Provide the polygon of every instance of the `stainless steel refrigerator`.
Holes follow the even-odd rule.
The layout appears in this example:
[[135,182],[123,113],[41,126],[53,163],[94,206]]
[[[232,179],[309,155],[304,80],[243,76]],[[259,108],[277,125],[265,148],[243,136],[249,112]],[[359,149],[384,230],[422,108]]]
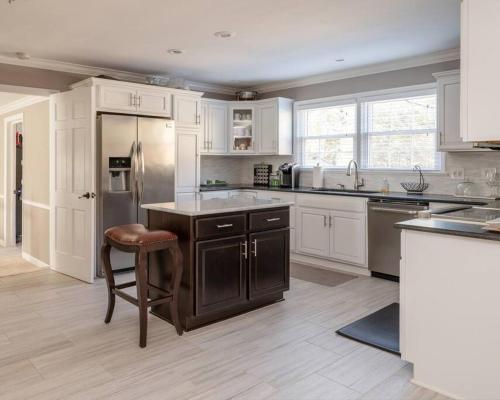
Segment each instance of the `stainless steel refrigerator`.
[[[99,155],[98,176],[98,214],[97,255],[98,274],[103,274],[99,251],[103,241],[105,230],[111,226],[136,223],[147,225],[147,211],[141,208],[141,204],[175,201],[175,129],[173,121],[166,119],[102,113],[97,116],[97,139]],[[111,262],[114,270],[126,269],[134,266],[134,255],[116,251],[113,249],[111,253]]]

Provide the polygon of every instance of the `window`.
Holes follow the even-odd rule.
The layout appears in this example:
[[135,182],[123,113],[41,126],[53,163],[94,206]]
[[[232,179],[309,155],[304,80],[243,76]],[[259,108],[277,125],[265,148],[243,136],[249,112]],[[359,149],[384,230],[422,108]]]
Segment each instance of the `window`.
[[412,169],[414,165],[420,165],[423,170],[439,170],[441,157],[437,151],[436,130],[436,94],[431,94],[392,99],[370,101],[361,103],[362,115],[362,143],[363,167],[369,169]]
[[312,166],[318,164],[329,167],[345,167],[354,156],[355,143],[356,137],[356,111],[357,105],[355,103],[310,109],[299,111],[300,125],[300,137],[302,138],[303,152],[303,165]]
[[303,165],[311,167],[317,164],[332,168],[345,168],[351,159],[356,159],[362,169],[411,170],[417,163],[424,170],[441,170],[441,155],[437,150],[437,108],[436,90],[427,85],[425,89],[419,89],[400,91],[392,90],[376,92],[376,96],[360,96],[338,103],[316,103],[311,105],[307,102],[297,104],[297,137]]

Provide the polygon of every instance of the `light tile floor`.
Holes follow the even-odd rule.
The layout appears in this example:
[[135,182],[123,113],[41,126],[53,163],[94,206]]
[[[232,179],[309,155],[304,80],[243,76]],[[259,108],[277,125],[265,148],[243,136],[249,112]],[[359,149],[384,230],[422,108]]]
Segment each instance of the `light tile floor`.
[[151,315],[149,324],[148,347],[142,350],[138,346],[138,315],[135,307],[118,299],[114,317],[110,325],[103,324],[106,307],[106,291],[104,281],[89,285],[46,269],[30,273],[0,278],[0,399],[204,399],[245,399],[249,400],[270,399],[302,400],[313,399],[427,399],[444,400],[443,396],[411,384],[411,366],[396,356],[337,336],[333,331],[398,299],[398,284],[373,278],[358,278],[336,287],[329,287],[294,279],[285,301],[178,336],[172,326]]

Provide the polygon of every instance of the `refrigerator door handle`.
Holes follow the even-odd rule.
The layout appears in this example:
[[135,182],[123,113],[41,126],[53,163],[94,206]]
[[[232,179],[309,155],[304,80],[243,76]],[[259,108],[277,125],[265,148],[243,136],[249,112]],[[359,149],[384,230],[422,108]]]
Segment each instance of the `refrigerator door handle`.
[[137,165],[137,153],[136,142],[134,141],[132,145],[131,154],[131,165],[130,182],[129,182],[131,194],[132,194],[132,199],[133,203],[135,203],[137,198],[137,172],[138,174]]
[[142,142],[139,142],[138,147],[138,156],[140,164],[139,169],[140,182],[139,185],[140,185],[139,190],[139,205],[141,205],[143,200],[144,190],[144,178],[145,170],[144,155],[142,146]]

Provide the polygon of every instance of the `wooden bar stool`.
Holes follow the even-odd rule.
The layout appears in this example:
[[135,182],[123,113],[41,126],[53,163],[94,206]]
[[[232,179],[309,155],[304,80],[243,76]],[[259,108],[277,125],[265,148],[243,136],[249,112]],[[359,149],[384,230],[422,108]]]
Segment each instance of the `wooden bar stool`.
[[[104,323],[110,323],[114,308],[116,295],[139,307],[140,327],[140,347],[146,347],[147,331],[148,307],[165,303],[169,303],[171,317],[178,335],[182,335],[183,331],[180,322],[178,310],[178,300],[183,268],[182,254],[178,244],[177,235],[171,232],[160,230],[150,231],[140,224],[129,224],[110,228],[105,231],[105,241],[101,250],[101,255],[104,267],[108,290],[108,308]],[[149,252],[167,250],[171,252],[174,264],[170,282],[167,291],[149,284],[147,256]],[[110,259],[111,247],[130,253],[135,253],[135,269],[136,281],[116,285]],[[133,286],[137,286],[137,299],[121,290]],[[148,295],[150,290],[158,293],[162,296],[149,301]]]

